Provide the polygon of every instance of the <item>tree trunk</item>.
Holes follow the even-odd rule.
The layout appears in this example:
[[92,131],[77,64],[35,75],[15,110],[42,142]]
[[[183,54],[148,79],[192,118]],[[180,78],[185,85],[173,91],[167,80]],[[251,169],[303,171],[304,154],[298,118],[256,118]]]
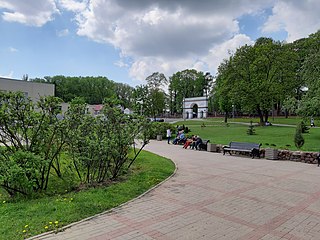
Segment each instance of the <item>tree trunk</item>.
[[228,113],[226,110],[225,115],[224,122],[227,123]]
[[258,104],[257,108],[257,112],[260,119],[260,125],[264,125],[263,113],[262,112]]
[[268,110],[265,110],[264,112],[265,120],[264,118],[264,123],[268,122],[268,119],[269,115]]

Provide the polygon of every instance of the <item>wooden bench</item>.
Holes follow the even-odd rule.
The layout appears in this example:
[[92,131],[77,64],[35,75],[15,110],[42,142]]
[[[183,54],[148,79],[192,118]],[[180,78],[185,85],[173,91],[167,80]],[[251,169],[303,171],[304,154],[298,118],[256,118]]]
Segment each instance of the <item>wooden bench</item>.
[[252,158],[253,158],[256,156],[260,158],[260,148],[261,144],[256,143],[238,142],[230,142],[229,146],[224,146],[223,149],[223,154],[224,156],[227,151],[231,156],[231,153],[232,151],[237,152],[245,152],[249,153]]

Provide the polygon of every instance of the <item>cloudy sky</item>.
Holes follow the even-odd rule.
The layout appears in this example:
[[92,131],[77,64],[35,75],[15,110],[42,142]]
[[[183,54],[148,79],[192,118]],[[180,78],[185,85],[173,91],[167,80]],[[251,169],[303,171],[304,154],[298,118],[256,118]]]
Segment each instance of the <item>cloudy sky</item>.
[[20,79],[26,74],[31,78],[59,75],[72,76],[105,76],[117,82],[122,82],[135,86],[142,83],[145,78],[154,72],[163,72],[167,77],[178,71],[193,68],[205,72],[209,71],[214,75],[220,62],[239,46],[252,43],[261,36],[271,37],[276,40],[291,42],[315,32],[320,29],[320,0],[0,0],[0,76]]

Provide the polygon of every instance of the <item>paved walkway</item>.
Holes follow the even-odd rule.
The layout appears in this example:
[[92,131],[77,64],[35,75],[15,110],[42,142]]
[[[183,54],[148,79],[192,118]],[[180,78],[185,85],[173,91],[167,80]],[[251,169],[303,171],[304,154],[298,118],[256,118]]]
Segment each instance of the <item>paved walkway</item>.
[[189,239],[250,240],[257,239],[269,240],[284,239],[320,239],[320,175],[320,168],[314,165],[284,161],[274,161],[263,159],[254,159],[223,155],[218,153],[200,152],[193,150],[185,150],[180,146],[168,145],[165,141],[160,142],[151,142],[146,148],[151,151],[174,160],[178,167],[178,171],[172,178],[144,196],[110,212],[81,223],[76,224],[57,235],[50,235],[38,239],[83,239],[100,240],[111,239],[115,240],[142,239],[180,240]]

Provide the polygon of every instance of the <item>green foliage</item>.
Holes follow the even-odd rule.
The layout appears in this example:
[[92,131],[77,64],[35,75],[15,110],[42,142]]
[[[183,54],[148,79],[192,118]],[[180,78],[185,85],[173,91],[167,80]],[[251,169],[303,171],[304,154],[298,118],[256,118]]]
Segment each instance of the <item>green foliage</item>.
[[162,88],[167,82],[167,80],[164,75],[164,74],[156,72],[151,75],[147,77],[146,82],[147,80],[147,85],[141,85],[136,88],[133,94],[133,98],[134,98],[136,103],[134,107],[135,111],[141,115],[155,117],[161,115],[166,107],[166,95]]
[[[123,114],[118,106],[120,101],[116,99],[105,99],[104,114],[96,118],[86,113],[86,102],[81,98],[73,98],[70,107],[63,119],[58,119],[60,99],[52,97],[41,98],[36,108],[30,99],[26,99],[22,93],[0,93],[0,143],[4,145],[0,155],[0,186],[6,190],[10,195],[22,194],[27,196],[47,190],[51,174],[62,179],[65,175],[65,171],[75,171],[82,183],[93,184],[99,183],[109,179],[115,179],[123,172],[127,171],[126,166],[131,165],[149,140],[147,133],[148,126],[145,119]],[[129,152],[134,141],[139,138],[144,142],[133,158],[129,158]],[[63,151],[67,151],[67,155],[72,157],[72,160],[62,166],[60,158]]]
[[320,97],[318,96],[311,96],[311,94],[307,94],[309,95],[304,96],[300,102],[299,107],[297,110],[298,115],[304,117],[304,118],[308,118],[312,116],[320,116]]
[[172,124],[163,122],[152,122],[150,127],[149,130],[150,138],[155,140],[157,135],[162,135],[163,138],[166,137],[166,130],[169,128],[173,133],[176,130]]
[[105,98],[109,98],[114,96],[122,102],[124,108],[132,107],[132,98],[133,88],[126,84],[120,83],[116,83],[112,81],[105,77],[68,77],[59,75],[61,76],[45,77],[42,79],[33,79],[30,81],[41,82],[46,82],[50,83],[55,84],[55,96],[59,97],[65,102],[71,102],[74,98],[78,97],[82,97],[88,104],[101,104]]
[[[53,196],[45,196],[40,198],[26,199],[14,199],[8,198],[0,190],[0,239],[12,240],[23,239],[54,229],[54,230],[71,223],[102,212],[117,206],[138,196],[144,192],[165,179],[173,173],[175,167],[173,163],[167,159],[148,152],[143,152],[133,167],[124,178],[119,181],[106,185],[102,185],[89,189],[82,189],[79,191],[71,192]],[[58,187],[61,182],[53,182],[54,187]],[[47,230],[44,226],[48,226]]]
[[304,145],[304,139],[302,133],[302,124],[303,126],[302,121],[301,123],[297,125],[296,132],[294,138],[294,142],[296,147],[299,149]]
[[211,84],[212,78],[206,78],[203,72],[199,71],[199,72],[193,69],[185,69],[187,70],[180,71],[174,74],[170,77],[169,84],[169,106],[171,114],[182,113],[182,104],[184,98],[204,96],[209,88],[210,84]]
[[251,121],[249,126],[247,130],[247,134],[250,135],[254,135],[255,133],[254,125],[252,123],[252,121]]
[[[143,139],[142,149],[148,143],[149,137],[145,134],[147,126],[144,120],[140,117],[123,114],[118,107],[118,100],[112,99],[105,99],[103,111],[103,115],[96,117],[84,113],[86,106],[83,104],[73,103],[66,114],[66,118],[69,119],[69,128],[72,130],[68,137],[68,144],[70,153],[72,153],[73,163],[81,182],[89,184],[94,184],[102,182],[108,179],[115,179],[124,171],[126,164],[131,164],[134,160],[129,158],[129,154],[130,148],[136,138]],[[135,159],[139,153],[134,156]]]
[[215,90],[216,101],[219,101],[220,111],[227,113],[231,111],[231,104],[235,105],[238,111],[250,113],[255,113],[259,115],[261,123],[267,122],[269,113],[273,108],[276,103],[282,103],[286,97],[296,97],[297,89],[300,89],[303,85],[301,78],[296,78],[296,72],[299,68],[298,55],[289,45],[274,41],[268,38],[261,38],[256,41],[255,46],[242,46],[232,55],[219,66]]
[[[61,177],[59,158],[60,154],[65,143],[65,137],[68,132],[66,128],[65,121],[58,120],[56,116],[59,111],[58,105],[61,100],[53,97],[41,98],[36,108],[31,100],[27,98],[21,93],[8,93],[0,93],[0,142],[6,149],[1,151],[0,161],[6,170],[0,173],[0,184],[7,192],[13,196],[17,193],[27,195],[31,194],[30,189],[34,192],[39,192],[46,189],[48,184],[51,169],[53,169],[58,176]],[[30,167],[34,168],[34,172],[30,171]],[[21,183],[25,180],[27,185]]]
[[0,154],[5,157],[0,158],[0,182],[3,188],[12,196],[17,192],[26,195],[30,195],[33,193],[34,189],[38,189],[39,182],[41,179],[41,167],[48,167],[49,162],[44,160],[40,156],[33,153],[20,150],[13,152],[8,151],[4,148],[0,148]]
[[305,123],[304,121],[301,121],[300,126],[301,124],[301,133],[309,133],[309,129],[310,129]]

